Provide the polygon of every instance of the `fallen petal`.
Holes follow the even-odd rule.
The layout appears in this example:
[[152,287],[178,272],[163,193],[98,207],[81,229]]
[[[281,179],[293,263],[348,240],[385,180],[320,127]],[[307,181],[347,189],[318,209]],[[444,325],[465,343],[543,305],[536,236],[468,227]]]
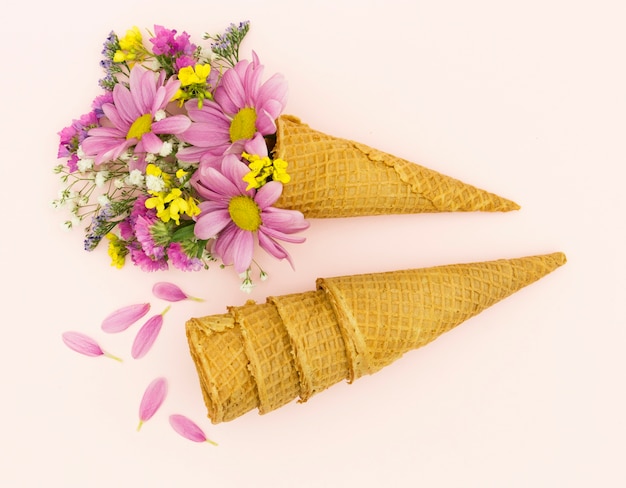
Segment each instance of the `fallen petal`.
[[208,439],[202,429],[190,419],[183,415],[178,414],[174,414],[169,416],[169,423],[176,432],[183,437],[194,442],[208,442],[217,446],[217,443]]
[[88,336],[79,332],[69,331],[62,334],[62,340],[69,348],[77,352],[91,357],[104,356],[120,361],[121,359],[108,353],[101,348],[95,340]]
[[152,291],[154,295],[158,298],[171,302],[175,302],[187,299],[198,301],[203,301],[202,299],[190,296],[184,292],[181,288],[176,285],[172,283],[166,282],[158,282],[154,284]]
[[148,319],[138,332],[133,343],[131,350],[131,354],[134,359],[139,359],[146,355],[157,338],[163,323],[163,316],[170,309],[169,305],[161,314],[155,315]]
[[159,409],[166,397],[168,388],[167,382],[165,378],[160,377],[151,382],[146,389],[142,398],[139,409],[139,418],[140,420],[137,429],[139,431],[144,422],[150,419],[156,412]]
[[103,321],[101,325],[102,330],[109,333],[117,333],[125,330],[141,318],[146,315],[150,308],[150,303],[142,303],[123,307],[109,314]]

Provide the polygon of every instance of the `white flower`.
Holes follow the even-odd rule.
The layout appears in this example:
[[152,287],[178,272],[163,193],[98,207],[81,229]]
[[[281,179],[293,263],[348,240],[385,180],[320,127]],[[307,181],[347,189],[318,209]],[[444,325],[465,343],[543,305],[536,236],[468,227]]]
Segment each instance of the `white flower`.
[[164,181],[160,177],[152,175],[146,175],[146,186],[149,191],[160,192],[164,191],[166,185]]
[[104,206],[110,203],[110,199],[109,199],[108,195],[104,194],[98,197],[98,203],[102,206]]
[[109,175],[109,171],[101,171],[97,173],[95,177],[94,182],[97,187],[102,187],[106,182]]
[[157,110],[154,116],[154,120],[157,121],[163,120],[167,116],[166,113],[163,109]]
[[170,155],[172,153],[173,149],[173,144],[169,141],[165,141],[163,144],[159,154],[162,157],[166,157]]
[[80,221],[79,217],[73,216],[72,215],[71,219],[66,221],[62,224],[62,228],[66,230],[70,230],[74,227],[79,225]]
[[126,180],[129,185],[138,186],[142,186],[144,182],[144,177],[141,171],[137,169],[135,169],[130,172]]
[[145,161],[148,163],[154,163],[156,160],[156,155],[152,153],[147,153],[145,157]]
[[113,182],[114,187],[118,189],[120,189],[124,187],[124,181],[121,179],[115,179]]
[[86,159],[79,159],[77,163],[77,167],[80,172],[85,172],[93,168],[94,164],[94,160],[89,158],[84,158]]

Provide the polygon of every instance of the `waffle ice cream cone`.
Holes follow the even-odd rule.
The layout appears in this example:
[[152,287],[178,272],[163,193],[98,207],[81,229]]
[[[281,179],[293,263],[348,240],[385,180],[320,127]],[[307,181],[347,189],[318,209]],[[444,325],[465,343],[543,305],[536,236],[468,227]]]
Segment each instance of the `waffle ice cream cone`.
[[404,353],[422,346],[499,301],[554,270],[567,261],[562,253],[512,259],[321,279],[317,279],[317,290],[270,298],[263,304],[249,302],[242,306],[229,308],[228,313],[191,319],[185,324],[191,355],[196,366],[209,418],[214,423],[232,420],[256,408],[262,415],[298,398],[301,402],[343,380],[351,382],[364,375],[374,373],[401,357]]
[[276,206],[287,209],[299,210],[308,218],[322,218],[393,214],[402,214],[462,211],[508,211],[520,209],[516,203],[403,159],[385,153],[356,142],[331,136],[312,129],[295,117],[284,115],[278,118],[274,157],[287,161],[291,182],[285,186],[281,197]]

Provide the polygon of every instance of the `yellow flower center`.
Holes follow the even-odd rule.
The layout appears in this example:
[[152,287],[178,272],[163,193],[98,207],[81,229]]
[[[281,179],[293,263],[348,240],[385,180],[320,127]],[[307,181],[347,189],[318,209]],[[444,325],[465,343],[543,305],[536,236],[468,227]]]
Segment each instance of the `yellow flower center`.
[[228,208],[230,216],[234,223],[240,228],[247,231],[256,231],[262,223],[261,216],[261,210],[253,199],[248,196],[241,195],[233,197],[230,201]]
[[136,138],[137,140],[141,140],[142,136],[147,133],[151,131],[152,118],[152,114],[144,114],[135,120],[131,126],[127,134],[126,139]]
[[250,107],[246,107],[241,109],[234,117],[231,123],[229,131],[231,142],[235,142],[244,139],[251,139],[256,132],[256,119],[257,117],[255,109]]

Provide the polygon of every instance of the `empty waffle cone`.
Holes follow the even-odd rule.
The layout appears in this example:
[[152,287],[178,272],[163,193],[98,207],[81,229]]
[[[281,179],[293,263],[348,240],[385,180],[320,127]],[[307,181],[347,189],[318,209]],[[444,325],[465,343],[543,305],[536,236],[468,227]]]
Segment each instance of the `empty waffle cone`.
[[282,208],[299,210],[308,218],[351,217],[355,216],[463,211],[508,211],[520,209],[516,203],[411,162],[377,150],[356,142],[331,136],[312,129],[295,117],[284,115],[278,118],[274,157],[288,161],[291,180],[284,188],[283,193],[276,205]]
[[197,369],[209,418],[215,423],[232,420],[256,408],[262,415],[298,398],[301,402],[343,380],[352,381],[366,374],[372,374],[401,357],[404,353],[427,344],[445,332],[564,264],[566,259],[562,253],[511,259],[323,279],[318,279],[316,291],[269,298],[262,304],[248,303],[242,306],[228,308],[230,313],[190,319],[186,325],[190,351]]

